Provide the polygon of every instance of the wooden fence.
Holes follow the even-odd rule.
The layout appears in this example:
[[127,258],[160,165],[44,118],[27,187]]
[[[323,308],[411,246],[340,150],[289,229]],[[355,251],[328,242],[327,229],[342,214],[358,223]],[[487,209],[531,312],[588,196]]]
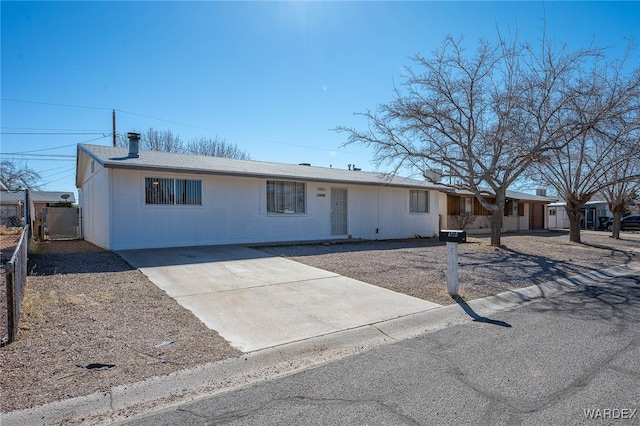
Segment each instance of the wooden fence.
[[23,291],[27,277],[27,266],[29,242],[29,226],[27,225],[23,230],[21,237],[11,259],[5,266],[6,289],[7,299],[7,337],[2,339],[2,343],[11,343],[17,338],[18,328]]

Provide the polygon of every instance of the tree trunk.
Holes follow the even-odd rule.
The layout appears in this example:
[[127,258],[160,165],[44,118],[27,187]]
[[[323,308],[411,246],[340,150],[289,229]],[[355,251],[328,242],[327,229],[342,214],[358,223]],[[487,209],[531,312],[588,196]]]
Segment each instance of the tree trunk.
[[621,211],[615,211],[615,209],[613,213],[614,215],[612,229],[612,237],[616,239],[620,239],[620,222],[622,218],[623,214]]
[[582,204],[574,201],[567,201],[565,208],[569,219],[570,229],[570,241],[572,242],[581,243],[580,227],[582,218],[583,218],[582,211]]
[[613,214],[612,237],[616,239],[620,239],[620,221],[625,213],[628,212],[628,205],[626,200],[622,199],[615,203],[609,205],[610,210]]
[[501,246],[501,236],[503,220],[505,200],[505,196],[504,192],[497,191],[495,201],[495,208],[490,211],[492,212],[491,219],[491,246]]
[[501,233],[503,214],[502,210],[497,210],[492,212],[491,219],[491,246],[501,246]]

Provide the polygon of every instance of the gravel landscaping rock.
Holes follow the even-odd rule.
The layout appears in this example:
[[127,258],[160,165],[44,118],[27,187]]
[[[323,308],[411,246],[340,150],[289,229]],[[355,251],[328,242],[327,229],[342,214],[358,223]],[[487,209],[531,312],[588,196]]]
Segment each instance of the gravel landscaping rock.
[[[1,408],[4,412],[36,406],[49,402],[107,390],[112,387],[235,356],[240,353],[147,279],[142,273],[132,268],[114,253],[102,250],[84,241],[57,241],[37,245],[38,254],[31,256],[17,341],[0,349],[0,366]],[[109,369],[86,368],[90,364],[115,365]],[[171,339],[171,344],[157,345]]]
[[[640,259],[640,244],[640,239],[613,240],[604,232],[582,232],[583,244],[570,243],[566,232],[545,232],[541,233],[506,235],[502,237],[503,247],[491,247],[489,237],[469,237],[467,244],[459,244],[459,270],[460,296],[466,299],[474,299],[497,294],[509,290],[623,264]],[[413,239],[397,241],[342,242],[334,244],[321,244],[257,247],[258,249],[276,256],[283,256],[293,260],[415,297],[446,305],[455,303],[448,294],[446,283],[446,246],[435,239]]]
[[[0,349],[1,410],[8,411],[32,407],[53,401],[107,390],[112,387],[239,355],[228,343],[114,253],[105,251],[83,241],[60,241],[39,244],[29,263],[30,274],[25,291],[18,341]],[[503,291],[631,262],[640,258],[640,236],[630,234],[623,240],[613,240],[605,233],[583,232],[583,244],[570,243],[565,232],[525,234],[503,236],[504,247],[490,247],[488,238],[473,237],[459,247],[459,272],[461,293],[464,298],[472,299],[496,294]],[[416,297],[442,304],[453,303],[446,290],[446,246],[432,239],[254,247],[260,250]]]

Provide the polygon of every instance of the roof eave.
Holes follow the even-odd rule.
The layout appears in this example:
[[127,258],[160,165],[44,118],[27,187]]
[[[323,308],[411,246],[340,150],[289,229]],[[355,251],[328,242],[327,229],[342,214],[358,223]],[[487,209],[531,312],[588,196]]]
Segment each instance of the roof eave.
[[408,183],[396,182],[386,182],[382,180],[378,182],[372,182],[324,177],[295,176],[284,174],[277,174],[231,171],[204,169],[196,169],[188,168],[146,165],[135,165],[112,162],[108,161],[101,164],[104,168],[136,170],[142,170],[167,173],[188,173],[206,175],[245,177],[263,179],[302,180],[306,182],[350,184],[359,185],[400,187],[409,188],[418,188],[436,190],[441,190],[443,189],[435,185],[420,185]]

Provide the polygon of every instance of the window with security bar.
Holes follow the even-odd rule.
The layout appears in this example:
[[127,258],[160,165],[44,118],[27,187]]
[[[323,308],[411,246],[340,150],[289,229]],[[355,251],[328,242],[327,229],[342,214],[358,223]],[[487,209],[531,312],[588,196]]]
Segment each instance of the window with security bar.
[[159,205],[202,205],[202,180],[175,179],[165,178],[152,178],[145,178],[145,203]]

